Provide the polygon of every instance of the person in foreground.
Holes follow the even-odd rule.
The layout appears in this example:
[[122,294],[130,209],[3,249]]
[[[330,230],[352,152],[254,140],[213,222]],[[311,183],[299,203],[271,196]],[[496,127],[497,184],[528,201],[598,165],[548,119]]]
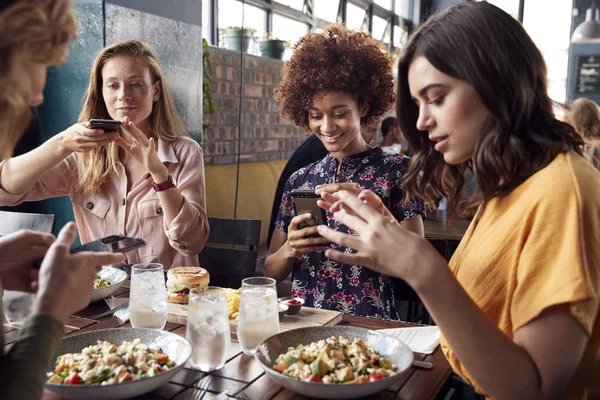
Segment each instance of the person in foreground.
[[[292,271],[292,295],[304,298],[307,306],[337,310],[345,313],[388,319],[399,319],[394,300],[394,287],[390,278],[353,263],[337,263],[327,258],[322,250],[328,249],[327,240],[321,237],[306,237],[316,233],[316,226],[301,227],[311,218],[311,214],[295,215],[291,194],[293,189],[313,190],[318,192],[334,192],[344,189],[358,193],[367,188],[376,192],[402,226],[422,236],[424,204],[418,197],[407,200],[400,182],[409,160],[401,155],[385,155],[379,147],[372,148],[361,135],[361,129],[370,126],[391,107],[395,98],[391,58],[380,50],[378,43],[368,34],[349,31],[344,26],[326,27],[323,33],[310,33],[300,39],[291,58],[284,67],[282,83],[277,92],[280,114],[317,136],[329,153],[322,159],[301,168],[290,176],[284,189],[279,212],[265,265],[265,275],[282,282]],[[345,229],[334,221],[329,217],[332,228]]]
[[[47,371],[51,370],[64,330],[64,325],[70,314],[87,306],[92,292],[94,278],[102,265],[116,264],[124,262],[123,254],[82,252],[71,256],[69,249],[77,234],[74,223],[69,223],[60,232],[56,239],[49,234],[23,230],[0,238],[0,289],[37,292],[34,308],[19,334],[18,338],[7,352],[0,352],[0,399],[36,400],[41,398]],[[3,89],[0,95],[0,151],[3,157],[11,157],[16,144],[28,125],[31,117],[30,106],[36,106],[42,103],[47,67],[62,62],[66,56],[68,42],[75,39],[76,27],[70,0],[17,0],[0,3],[0,83]],[[4,349],[4,337],[0,334],[0,348]],[[4,319],[0,303],[0,321]]]
[[600,174],[582,156],[583,141],[569,125],[556,120],[547,90],[546,67],[542,56],[521,25],[514,18],[487,2],[467,2],[432,17],[412,35],[399,62],[397,106],[401,127],[415,152],[404,185],[409,194],[426,196],[425,185],[449,199],[452,211],[457,209],[465,168],[471,168],[479,186],[480,208],[448,265],[426,240],[397,224],[376,196],[369,192],[325,194],[320,205],[332,211],[337,222],[349,226],[357,235],[353,237],[321,225],[316,229],[325,239],[358,251],[350,255],[328,248],[326,256],[339,262],[364,265],[383,274],[404,278],[415,290],[442,331],[442,349],[455,373],[474,386],[477,392],[492,399],[582,399],[599,391],[600,322],[599,311],[600,285]]
[[[188,137],[177,114],[165,80],[155,54],[147,44],[134,40],[118,42],[105,48],[97,56],[92,67],[86,99],[77,124],[54,136],[37,148],[23,155],[5,160],[0,165],[0,205],[11,206],[24,202],[67,195],[71,198],[82,244],[118,233],[124,235],[143,238],[147,244],[126,254],[128,263],[159,262],[167,269],[173,266],[199,266],[197,254],[201,251],[208,237],[209,230],[205,202],[204,172],[202,151],[198,143]],[[112,119],[122,121],[120,132],[105,132],[101,129],[89,129],[85,123],[92,119]]]

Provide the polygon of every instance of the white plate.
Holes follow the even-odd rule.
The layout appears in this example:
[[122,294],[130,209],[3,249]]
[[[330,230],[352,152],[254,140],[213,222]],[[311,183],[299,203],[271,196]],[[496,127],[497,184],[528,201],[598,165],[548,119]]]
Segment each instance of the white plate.
[[172,369],[158,374],[153,377],[147,377],[139,380],[102,386],[82,385],[67,385],[50,383],[46,382],[45,388],[62,398],[67,399],[111,400],[135,397],[149,392],[168,382],[185,364],[191,356],[191,345],[182,337],[173,333],[152,329],[130,328],[116,328],[88,332],[63,338],[58,354],[73,353],[79,352],[85,347],[97,344],[97,340],[106,340],[118,346],[124,341],[132,341],[138,337],[145,344],[159,347],[176,364]]
[[127,273],[117,268],[112,267],[108,266],[104,266],[101,271],[99,271],[97,275],[111,283],[110,285],[102,288],[94,289],[91,296],[90,302],[92,302],[100,300],[110,296],[121,287],[124,282],[127,278]]
[[[268,376],[289,390],[311,397],[330,399],[348,399],[366,396],[379,392],[392,385],[403,377],[403,372],[409,369],[414,358],[413,353],[408,346],[401,341],[389,335],[362,328],[346,326],[325,326],[294,329],[276,334],[265,340],[258,345],[255,357]],[[350,340],[361,338],[370,347],[386,358],[390,359],[397,368],[396,374],[378,381],[353,384],[329,384],[310,382],[306,382],[286,376],[273,369],[279,355],[287,352],[289,347],[295,347],[301,344],[306,345],[312,342],[332,337],[343,336]]]

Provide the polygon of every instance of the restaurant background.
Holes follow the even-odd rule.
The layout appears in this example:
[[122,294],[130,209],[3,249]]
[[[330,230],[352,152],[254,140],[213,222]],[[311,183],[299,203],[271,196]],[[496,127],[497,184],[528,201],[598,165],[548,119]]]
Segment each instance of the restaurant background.
[[[273,93],[280,81],[283,62],[290,57],[293,44],[303,34],[336,22],[344,22],[348,27],[371,32],[389,53],[397,57],[408,35],[421,20],[460,0],[313,0],[246,0],[245,5],[239,0],[76,0],[75,4],[79,26],[78,41],[71,46],[67,63],[49,70],[44,103],[39,109],[40,127],[33,126],[23,139],[17,152],[31,149],[72,124],[77,120],[89,79],[89,70],[95,56],[104,46],[125,39],[138,39],[148,42],[156,52],[174,97],[177,109],[190,135],[201,144],[204,150],[208,215],[212,217],[249,218],[262,220],[261,245],[264,254],[268,224],[277,180],[289,156],[307,136],[306,132],[293,126],[278,115]],[[547,0],[488,0],[521,21],[546,58],[549,70],[549,93],[554,100],[562,102],[567,98],[567,75],[575,73],[569,69],[570,37],[575,26],[582,22],[591,0],[553,0],[550,8]],[[19,206],[21,211],[57,214],[56,232],[67,222],[74,219],[69,198],[59,198]],[[228,49],[224,27],[243,26],[255,29],[247,53]],[[260,43],[262,39],[282,39],[288,44],[281,60],[261,56]],[[210,86],[214,113],[206,114],[203,127],[203,108],[206,104],[202,88],[204,81]],[[203,71],[202,38],[207,40],[211,69]]]

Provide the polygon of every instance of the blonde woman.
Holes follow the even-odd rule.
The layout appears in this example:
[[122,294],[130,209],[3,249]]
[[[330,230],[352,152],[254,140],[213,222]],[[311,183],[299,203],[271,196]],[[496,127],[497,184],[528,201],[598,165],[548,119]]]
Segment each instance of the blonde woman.
[[600,109],[595,102],[586,98],[579,98],[573,102],[573,104],[567,106],[566,119],[584,139],[586,151],[583,155],[598,169],[600,169]]
[[[0,205],[12,206],[22,202],[67,195],[72,199],[76,220],[83,244],[108,235],[117,234],[144,238],[148,244],[127,254],[127,263],[160,262],[167,268],[183,265],[199,266],[197,256],[207,239],[209,230],[205,204],[205,189],[202,151],[199,145],[187,136],[176,111],[156,56],[148,45],[139,41],[123,41],[104,48],[94,61],[86,100],[78,123],[51,138],[39,147],[24,155],[6,160],[0,166]],[[122,120],[120,132],[109,133],[99,129],[89,129],[85,122],[93,118]]]
[[[25,323],[17,340],[6,353],[0,351],[0,398],[4,400],[17,399],[39,399],[42,395],[46,373],[51,367],[64,331],[64,325],[69,315],[87,305],[93,288],[93,281],[100,266],[108,264],[118,264],[124,261],[124,255],[107,253],[79,253],[71,256],[68,250],[76,236],[75,226],[71,223],[62,229],[57,239],[49,234],[23,230],[0,238],[0,289],[37,292],[36,301],[32,314]],[[3,89],[0,93],[0,152],[3,158],[10,156],[31,119],[30,107],[42,104],[47,66],[63,62],[66,56],[68,42],[75,39],[76,27],[70,0],[14,0],[0,2],[0,84]],[[4,348],[3,338],[0,334],[0,349]],[[35,267],[43,257],[42,267]],[[0,320],[4,319],[0,306]]]

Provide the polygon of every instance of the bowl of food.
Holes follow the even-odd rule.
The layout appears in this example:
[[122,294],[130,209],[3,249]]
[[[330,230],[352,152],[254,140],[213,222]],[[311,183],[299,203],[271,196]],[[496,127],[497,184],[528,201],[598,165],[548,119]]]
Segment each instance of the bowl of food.
[[117,268],[108,266],[104,266],[98,273],[94,283],[94,288],[91,297],[90,302],[92,302],[100,300],[110,296],[120,288],[127,278],[127,273]]
[[191,346],[184,338],[169,332],[152,329],[128,328],[109,329],[93,331],[65,337],[61,343],[53,371],[49,372],[45,388],[64,399],[104,399],[108,400],[135,397],[151,391],[168,382],[185,364],[191,356]]
[[287,311],[288,313],[289,308],[286,304],[280,303],[278,305],[278,311],[279,321],[281,321],[286,313]]
[[303,328],[286,331],[272,336],[258,344],[255,357],[268,376],[284,387],[305,396],[330,399],[346,399],[367,396],[383,390],[403,378],[403,372],[409,369],[413,360],[413,354],[409,347],[401,341],[391,336],[368,329],[344,326],[324,326]]
[[291,315],[296,314],[300,311],[305,301],[303,298],[297,297],[282,297],[278,298],[278,303],[287,305],[289,308],[287,312],[287,314]]

